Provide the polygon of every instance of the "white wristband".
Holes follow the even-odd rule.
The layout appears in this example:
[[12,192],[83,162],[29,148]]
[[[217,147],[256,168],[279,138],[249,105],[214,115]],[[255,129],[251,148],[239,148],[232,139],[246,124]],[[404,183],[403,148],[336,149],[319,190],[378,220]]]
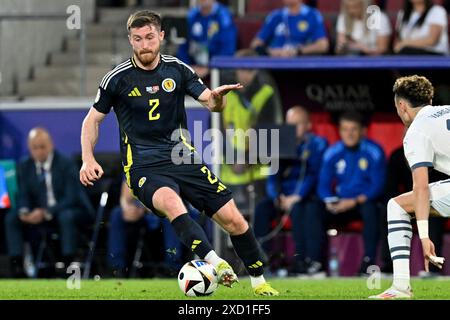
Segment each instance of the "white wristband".
[[420,240],[421,239],[429,238],[428,229],[428,220],[417,220],[417,224],[419,236]]

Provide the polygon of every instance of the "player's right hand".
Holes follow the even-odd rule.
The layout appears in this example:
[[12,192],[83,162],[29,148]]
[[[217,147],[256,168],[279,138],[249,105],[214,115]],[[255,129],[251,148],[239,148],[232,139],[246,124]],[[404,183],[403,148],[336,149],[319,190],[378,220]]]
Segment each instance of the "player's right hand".
[[104,173],[102,167],[94,160],[90,161],[84,161],[80,170],[80,181],[84,186],[88,186],[88,185],[92,186],[94,182],[100,179]]
[[425,239],[421,239],[422,246],[424,258],[424,264],[426,273],[427,272],[429,272],[429,264],[430,262],[437,267],[441,269],[442,267],[442,263],[439,263],[439,261],[436,261],[436,258],[440,258],[436,256],[435,247],[432,241],[428,238],[423,238]]

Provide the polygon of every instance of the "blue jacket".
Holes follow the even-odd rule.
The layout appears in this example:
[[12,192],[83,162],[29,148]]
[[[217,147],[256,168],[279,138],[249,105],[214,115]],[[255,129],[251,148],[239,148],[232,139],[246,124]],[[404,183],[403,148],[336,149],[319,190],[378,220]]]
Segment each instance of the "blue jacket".
[[188,64],[200,64],[192,54],[192,50],[193,46],[201,46],[207,49],[209,58],[216,56],[233,56],[236,50],[237,31],[231,14],[227,7],[217,2],[213,7],[211,14],[205,17],[201,13],[198,7],[192,8],[188,15],[188,35],[185,43],[179,47],[177,57],[184,62]]
[[281,48],[288,45],[297,47],[299,45],[305,45],[316,42],[318,40],[327,37],[323,18],[319,11],[306,5],[302,5],[299,12],[294,15],[290,15],[287,8],[278,9],[274,11],[267,17],[263,26],[257,35],[257,38],[263,41],[269,48]]
[[297,194],[304,198],[308,196],[315,191],[320,169],[323,154],[328,144],[326,140],[319,136],[309,133],[306,137],[305,141],[297,146],[298,159],[292,160],[281,160],[279,170],[276,174],[269,176],[266,185],[267,196],[273,199],[277,198],[280,194],[289,195]]
[[318,194],[322,200],[328,197],[336,196],[340,198],[354,198],[360,195],[365,195],[370,200],[374,200],[381,196],[384,188],[386,164],[384,152],[380,146],[371,140],[366,139],[362,139],[358,147],[354,150],[347,147],[341,141],[328,148],[324,155],[319,179]]
[[[56,205],[47,209],[53,216],[57,215],[60,211],[68,208],[73,209],[77,208],[85,211],[93,216],[94,210],[85,191],[79,181],[78,173],[74,164],[70,159],[62,155],[55,150],[51,168],[52,180],[52,187],[56,201]],[[36,208],[47,206],[42,203],[42,194],[40,191],[40,184],[34,160],[30,156],[18,163],[18,212],[25,208],[31,211]]]

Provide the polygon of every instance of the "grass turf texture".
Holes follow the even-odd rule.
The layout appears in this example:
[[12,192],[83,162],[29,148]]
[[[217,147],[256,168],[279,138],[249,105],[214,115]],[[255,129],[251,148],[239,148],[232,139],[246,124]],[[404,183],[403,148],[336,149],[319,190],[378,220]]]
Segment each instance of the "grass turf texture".
[[[366,279],[361,278],[343,279],[305,280],[289,278],[285,279],[270,279],[270,283],[280,292],[280,297],[254,297],[249,280],[243,279],[231,289],[221,286],[212,296],[195,298],[185,297],[180,290],[176,279],[113,280],[81,281],[81,289],[67,289],[65,280],[0,280],[0,299],[23,299],[68,300],[106,300],[110,299],[153,300],[231,300],[236,299],[240,300],[265,299],[298,300],[343,300],[350,299],[355,300],[366,299],[369,295],[378,294],[382,290],[368,290],[366,284]],[[412,283],[416,299],[450,299],[450,279],[430,279],[424,280],[414,279]],[[390,285],[391,280],[382,280],[381,285],[383,291]]]

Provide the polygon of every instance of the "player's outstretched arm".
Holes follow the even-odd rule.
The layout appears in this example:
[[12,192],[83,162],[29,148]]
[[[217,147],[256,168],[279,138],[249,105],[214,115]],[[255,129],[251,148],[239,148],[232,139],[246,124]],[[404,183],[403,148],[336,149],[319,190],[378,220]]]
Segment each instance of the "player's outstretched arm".
[[218,87],[213,90],[207,89],[199,96],[198,100],[206,107],[212,112],[222,112],[226,105],[226,100],[225,95],[229,92],[233,90],[238,90],[244,87],[239,83],[237,84],[223,85]]
[[101,178],[103,174],[103,168],[96,162],[94,155],[94,149],[98,139],[98,132],[99,124],[102,122],[106,115],[96,110],[96,109],[92,107],[83,121],[81,134],[82,159],[83,163],[80,172],[80,181],[84,186],[93,185],[93,182]]
[[436,256],[435,247],[428,235],[428,223],[430,208],[430,201],[428,171],[428,167],[420,167],[413,170],[413,185],[414,207],[418,230],[422,246],[424,258],[424,265],[427,272],[429,271],[429,264],[430,262],[441,269],[444,262],[444,258]]

